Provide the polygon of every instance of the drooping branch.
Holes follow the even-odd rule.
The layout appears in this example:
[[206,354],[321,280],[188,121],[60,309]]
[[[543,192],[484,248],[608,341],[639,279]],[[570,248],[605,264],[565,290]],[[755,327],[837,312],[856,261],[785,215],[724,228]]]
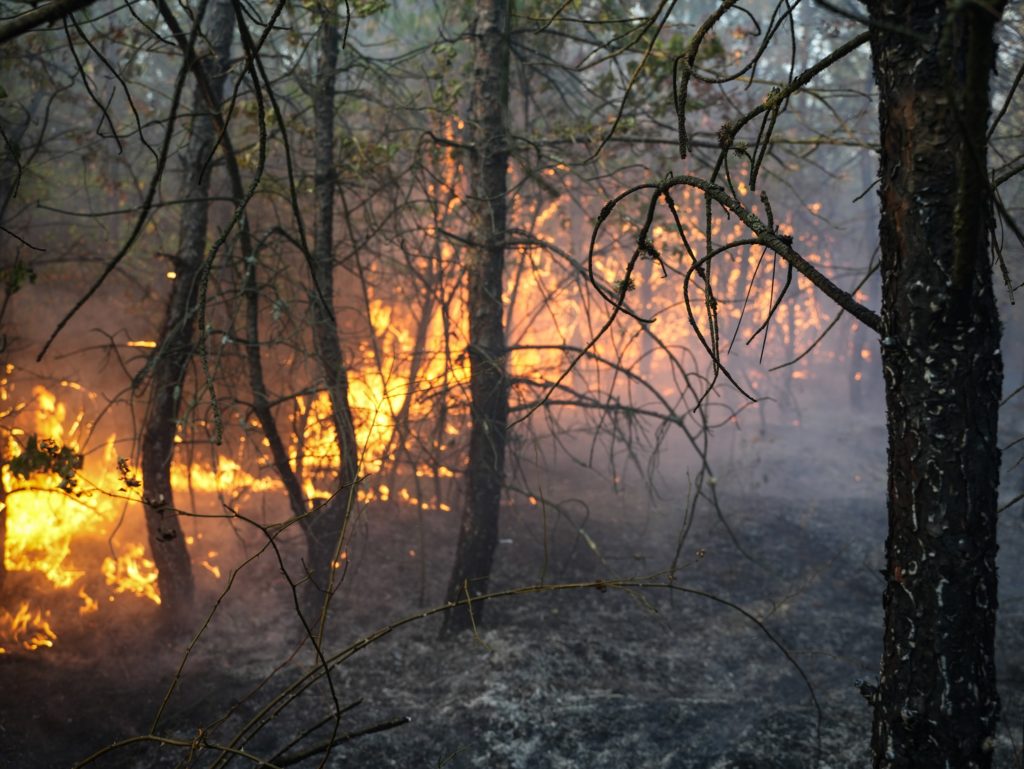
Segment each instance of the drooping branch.
[[[789,97],[805,88],[816,76],[867,43],[871,37],[867,31],[848,41],[807,69],[783,87],[773,89],[761,103],[738,119],[724,126],[719,135],[719,141],[722,150],[711,178],[716,178],[735,137],[741,128],[759,116],[767,112],[777,112]],[[764,136],[761,140],[766,144],[771,136]],[[756,174],[751,183],[751,189],[755,188]]]
[[727,193],[725,189],[697,177],[683,175],[671,177],[662,184],[661,188],[667,190],[677,186],[690,186],[701,190],[728,211],[736,215],[762,242],[776,253],[838,305],[874,331],[882,333],[881,319],[877,313],[861,304],[850,294],[839,287],[793,248],[792,239],[771,228],[745,206]]
[[[792,239],[764,222],[746,206],[728,193],[722,186],[696,176],[684,175],[673,175],[658,183],[638,185],[617,196],[607,203],[599,215],[592,238],[592,251],[602,225],[616,205],[641,190],[648,190],[654,199],[671,193],[672,188],[687,186],[700,190],[729,213],[736,215],[757,238],[757,242],[771,249],[839,306],[865,325],[878,333],[883,333],[880,315],[856,301],[853,295],[843,290],[794,249]],[[622,298],[613,299],[603,287],[597,286],[602,296],[617,306],[621,304]],[[596,278],[591,274],[592,282],[596,283]]]
[[720,18],[735,4],[737,0],[728,0],[723,2],[715,13],[710,15],[692,37],[684,53],[675,59],[673,66],[673,95],[678,124],[678,145],[680,157],[686,159],[689,140],[686,128],[686,108],[689,84],[699,48],[703,40]]

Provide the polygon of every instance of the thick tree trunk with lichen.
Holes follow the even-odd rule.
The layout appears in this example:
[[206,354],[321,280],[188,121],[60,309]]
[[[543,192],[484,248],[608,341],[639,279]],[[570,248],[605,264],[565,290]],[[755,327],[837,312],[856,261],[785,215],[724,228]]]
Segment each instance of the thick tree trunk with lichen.
[[995,436],[1001,384],[1000,327],[994,298],[987,237],[986,129],[989,110],[988,80],[994,61],[993,28],[1001,13],[1000,3],[871,2],[873,62],[880,95],[883,313],[882,356],[886,382],[889,429],[889,534],[887,542],[884,649],[878,689],[867,691],[874,706],[873,748],[875,768],[967,769],[990,767],[999,703],[995,683],[994,648],[997,597],[996,558],[997,489],[1000,457]]
[[[194,590],[190,562],[179,518],[174,506],[171,473],[176,435],[181,414],[182,392],[186,371],[194,353],[195,320],[199,298],[199,274],[205,256],[210,166],[216,135],[206,98],[198,87],[194,99],[194,116],[191,123],[181,198],[188,201],[182,205],[179,232],[179,245],[174,264],[176,274],[163,326],[149,373],[150,398],[142,435],[141,460],[147,528],[152,557],[158,570],[162,606],[167,617],[173,621],[183,616],[190,609]],[[235,15],[230,0],[210,0],[205,26],[210,53],[202,62],[215,97],[221,99],[228,65]]]
[[307,569],[311,583],[307,596],[307,607],[312,610],[322,606],[336,586],[336,561],[355,496],[358,473],[358,454],[353,419],[348,400],[348,376],[333,308],[334,284],[334,257],[333,224],[336,175],[334,164],[335,83],[340,40],[336,0],[325,0],[320,7],[321,25],[318,35],[319,48],[314,89],[314,189],[315,209],[312,265],[314,286],[311,292],[314,348],[324,385],[330,398],[340,460],[336,493],[302,519],[308,543]]
[[[472,122],[474,143],[470,166],[470,194],[468,204],[472,207],[477,247],[469,251],[468,276],[469,343],[471,408],[472,420],[466,481],[466,497],[455,561],[448,589],[448,600],[457,601],[486,593],[498,539],[499,508],[502,487],[508,410],[507,352],[503,324],[502,294],[507,212],[509,37],[510,0],[489,0],[477,4]],[[483,604],[458,607],[445,615],[444,633],[448,634],[469,628],[480,620]]]

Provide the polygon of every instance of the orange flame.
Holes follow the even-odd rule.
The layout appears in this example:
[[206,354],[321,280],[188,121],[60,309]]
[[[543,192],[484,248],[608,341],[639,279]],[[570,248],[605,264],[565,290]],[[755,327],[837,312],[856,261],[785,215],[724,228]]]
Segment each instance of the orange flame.
[[153,561],[145,556],[145,550],[142,545],[134,544],[128,547],[126,551],[115,558],[111,557],[105,558],[102,565],[102,572],[108,585],[118,594],[129,593],[148,599],[159,605],[161,601],[157,588],[158,574]]
[[[84,579],[90,572],[103,574],[111,591],[108,600],[114,600],[114,594],[132,594],[158,603],[157,574],[141,543],[114,541],[121,553],[102,562],[93,553],[115,530],[132,500],[124,470],[127,465],[117,456],[116,435],[110,434],[97,452],[87,452],[74,489],[61,488],[61,478],[52,473],[41,472],[22,477],[13,474],[9,463],[4,463],[0,478],[5,494],[7,523],[3,557],[7,572],[39,573],[55,591],[75,590],[80,601],[79,616],[99,611],[100,601],[88,592]],[[0,412],[16,415],[15,424],[0,440],[6,441],[4,456],[15,459],[22,451],[18,438],[32,434],[78,453],[81,449],[81,441],[93,429],[84,407],[74,410],[41,384],[31,387],[31,396],[21,403],[14,403],[15,385],[8,381],[14,367],[6,366],[6,375],[0,379]],[[23,600],[16,612],[0,611],[0,649],[7,652],[17,648],[29,651],[53,646],[57,638],[49,609],[36,608]],[[91,402],[96,397],[79,384],[65,379],[60,386]]]
[[0,654],[8,653],[13,645],[29,651],[52,646],[57,637],[49,622],[49,611],[31,610],[27,602],[21,602],[17,611],[13,615],[6,610],[0,608],[0,629],[6,629],[4,636],[0,637]]

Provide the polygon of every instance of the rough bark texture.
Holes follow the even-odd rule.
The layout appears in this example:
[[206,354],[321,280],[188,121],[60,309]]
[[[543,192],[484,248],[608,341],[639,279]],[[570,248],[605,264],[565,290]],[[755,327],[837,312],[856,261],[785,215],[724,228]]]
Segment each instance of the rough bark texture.
[[[170,478],[185,373],[194,351],[194,326],[198,300],[198,275],[204,258],[207,224],[210,157],[214,147],[215,129],[206,100],[197,87],[186,159],[181,198],[191,201],[182,205],[178,252],[174,262],[177,277],[173,284],[167,312],[150,373],[150,400],[142,437],[142,469],[147,528],[152,556],[158,570],[162,604],[169,620],[175,621],[189,610],[194,595],[190,561],[178,516],[175,510]],[[221,98],[228,64],[234,17],[230,0],[211,0],[206,25],[210,53],[203,62],[215,96]]]
[[[498,539],[499,508],[502,487],[508,408],[507,352],[503,324],[502,296],[507,210],[509,37],[510,0],[489,0],[477,4],[472,122],[474,139],[470,171],[470,200],[479,248],[471,249],[467,266],[470,325],[469,355],[472,422],[466,478],[466,498],[454,565],[447,598],[454,601],[486,593]],[[477,604],[468,609],[464,607],[446,613],[444,633],[466,629],[479,622],[483,605]]]
[[996,557],[997,489],[1000,457],[995,436],[1001,384],[1000,330],[987,248],[985,163],[989,76],[994,60],[993,27],[1001,12],[999,3],[885,2],[871,2],[873,62],[880,95],[883,312],[882,358],[885,373],[889,428],[889,498],[884,649],[878,689],[870,695],[874,702],[873,752],[875,768],[967,769],[991,766],[993,737],[999,710],[994,667],[994,636],[997,600]]
[[334,565],[355,493],[355,485],[358,478],[358,450],[348,398],[348,376],[332,306],[334,293],[333,223],[336,178],[334,159],[335,84],[339,46],[339,34],[336,1],[327,0],[321,8],[321,22],[313,107],[315,168],[314,183],[314,245],[312,253],[314,286],[311,294],[314,346],[324,383],[330,397],[340,459],[337,491],[333,497],[313,510],[303,521],[308,543],[308,570],[312,585],[307,594],[311,606],[321,606],[334,585]]

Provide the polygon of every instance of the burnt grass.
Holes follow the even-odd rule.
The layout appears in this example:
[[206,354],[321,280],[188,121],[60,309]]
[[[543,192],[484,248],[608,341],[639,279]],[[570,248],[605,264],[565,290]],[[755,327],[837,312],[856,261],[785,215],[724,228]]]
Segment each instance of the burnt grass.
[[[321,678],[291,700],[280,697],[316,664],[275,557],[263,555],[240,572],[183,668],[179,685],[167,702],[155,732],[176,744],[138,741],[99,756],[91,767],[206,767],[269,702],[284,706],[236,748],[280,766],[319,767],[324,755],[315,749],[332,737],[334,703],[344,707],[329,767],[570,768],[648,767],[730,769],[869,766],[870,711],[856,683],[875,679],[880,652],[884,513],[884,435],[874,427],[831,436],[827,462],[807,427],[741,437],[743,451],[723,451],[717,483],[722,515],[703,502],[681,548],[678,543],[688,485],[681,469],[654,499],[640,484],[618,490],[588,470],[568,468],[543,478],[543,498],[565,504],[533,504],[522,494],[508,496],[492,590],[542,587],[489,601],[478,634],[440,641],[438,614],[408,622],[333,667],[333,692]],[[122,600],[105,611],[71,624],[52,650],[0,656],[0,768],[22,769],[70,767],[104,746],[148,732],[192,635],[162,631],[152,606]],[[457,513],[420,515],[410,505],[388,504],[367,511],[356,521],[344,580],[322,646],[328,658],[380,628],[440,604],[454,547]],[[1024,617],[1020,595],[1024,529],[1019,511],[1004,518],[1000,562],[1002,585],[998,661],[1004,713],[997,748],[997,767],[1019,767],[1024,697]],[[623,587],[616,580],[642,581],[670,564],[679,546],[675,589]],[[201,604],[211,608],[227,581],[204,580]],[[242,533],[236,559],[254,552],[259,539]],[[231,767],[259,765],[238,755]]]

